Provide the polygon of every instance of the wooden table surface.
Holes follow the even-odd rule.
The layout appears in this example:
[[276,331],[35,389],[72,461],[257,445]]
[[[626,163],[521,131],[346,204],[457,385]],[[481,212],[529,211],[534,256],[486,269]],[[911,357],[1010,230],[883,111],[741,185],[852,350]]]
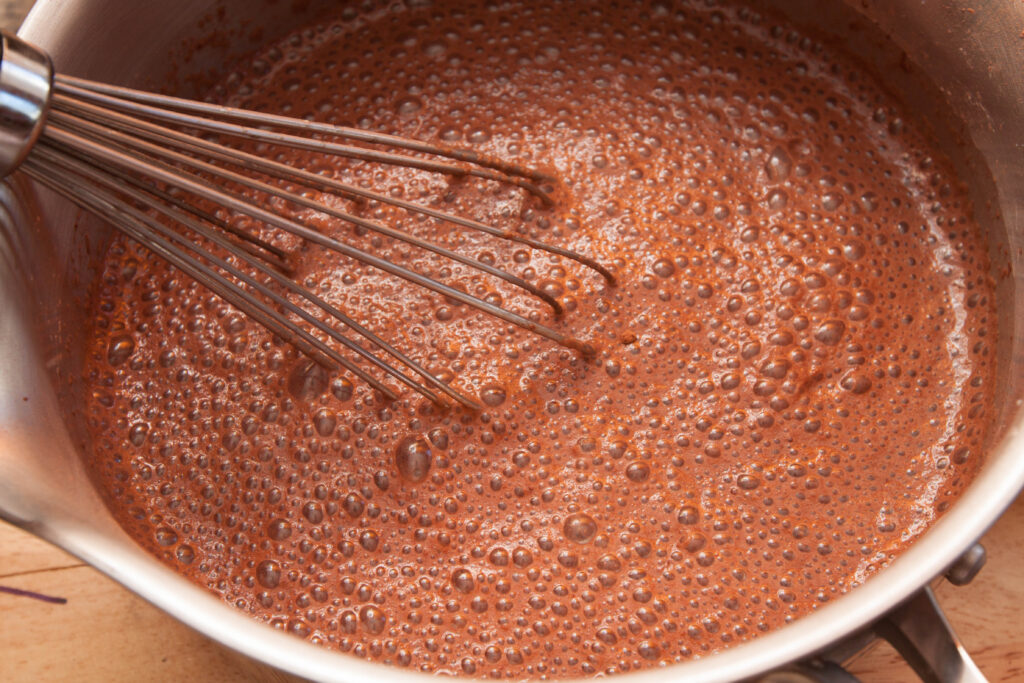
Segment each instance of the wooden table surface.
[[34,0],[0,0],[0,27],[12,31],[17,29],[25,15],[34,3]]
[[[81,682],[212,681],[227,683],[250,680],[252,674],[237,658],[130,593],[96,571],[58,549],[0,521],[0,586],[67,599],[62,605],[0,591],[0,681],[77,681]],[[984,673],[993,681],[1024,681],[1024,578],[1024,500],[1020,498],[984,539],[990,555],[987,567],[971,585],[959,589],[945,584],[937,592],[954,626]],[[886,644],[861,657],[851,669],[866,682],[915,681],[911,671]],[[33,0],[0,0],[0,27],[17,27]]]

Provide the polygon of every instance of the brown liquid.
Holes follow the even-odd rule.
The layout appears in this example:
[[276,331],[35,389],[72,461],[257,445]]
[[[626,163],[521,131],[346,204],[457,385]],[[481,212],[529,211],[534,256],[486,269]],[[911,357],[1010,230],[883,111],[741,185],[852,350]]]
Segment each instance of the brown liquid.
[[[299,279],[486,404],[484,413],[440,412],[410,392],[388,405],[364,386],[327,375],[213,296],[131,242],[115,241],[96,300],[96,329],[90,349],[92,469],[123,526],[165,563],[254,617],[346,653],[429,671],[516,677],[626,671],[703,655],[771,630],[837,597],[888,563],[956,498],[977,469],[990,395],[994,317],[984,247],[962,189],[948,167],[890,97],[849,59],[743,8],[589,3],[466,3],[343,15],[271,46],[216,91],[225,102],[464,145],[553,171],[561,180],[556,208],[544,211],[518,190],[419,173],[294,155],[298,163],[580,250],[615,268],[616,288],[574,264],[373,205],[354,210],[492,261],[545,287],[571,311],[559,325],[599,347],[595,362],[387,276],[277,236],[303,260]],[[396,260],[445,276],[472,292],[551,321],[536,301],[478,274],[313,215],[312,223]]]

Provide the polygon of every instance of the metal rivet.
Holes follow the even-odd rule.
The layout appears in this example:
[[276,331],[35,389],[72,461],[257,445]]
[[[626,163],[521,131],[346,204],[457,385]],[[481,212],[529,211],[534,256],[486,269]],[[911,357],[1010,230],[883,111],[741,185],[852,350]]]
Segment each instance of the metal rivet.
[[964,553],[947,569],[945,576],[950,583],[957,586],[962,586],[971,582],[983,567],[987,559],[987,553],[984,547],[979,543],[974,545]]

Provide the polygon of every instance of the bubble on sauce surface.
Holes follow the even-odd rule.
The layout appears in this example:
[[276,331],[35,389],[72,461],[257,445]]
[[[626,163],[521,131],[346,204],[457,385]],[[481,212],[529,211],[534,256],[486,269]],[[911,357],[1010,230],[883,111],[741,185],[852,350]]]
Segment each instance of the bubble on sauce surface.
[[431,446],[426,439],[418,436],[408,436],[401,440],[395,449],[395,461],[398,472],[403,479],[412,483],[419,483],[424,481],[429,473],[433,457]]
[[353,519],[358,518],[361,516],[365,508],[365,502],[358,494],[350,493],[344,497],[342,506],[347,515]]
[[186,565],[192,564],[195,558],[195,552],[191,545],[185,544],[180,544],[175,550],[175,557],[181,564]]
[[641,482],[647,480],[650,475],[650,466],[644,462],[633,462],[628,465],[626,469],[626,475],[629,480],[635,482]]
[[303,506],[302,511],[303,516],[312,524],[318,524],[322,522],[325,516],[323,507],[321,504],[314,502],[308,502]]
[[368,605],[361,608],[359,612],[359,620],[365,630],[369,633],[375,635],[380,634],[384,629],[387,622],[387,618],[384,612],[375,606]]
[[133,424],[129,429],[128,438],[130,443],[134,446],[142,446],[149,431],[149,425],[142,422]]
[[675,266],[672,261],[666,258],[659,258],[652,266],[652,271],[660,277],[665,278],[669,277],[675,273]]
[[107,351],[107,362],[113,366],[118,366],[123,364],[131,357],[135,350],[135,340],[129,335],[120,335],[111,339]]
[[700,518],[699,513],[695,507],[689,505],[685,505],[680,508],[677,514],[677,518],[680,523],[687,525],[695,524]]
[[267,534],[272,540],[279,541],[285,540],[291,536],[292,532],[292,526],[290,522],[284,519],[278,518],[271,521],[267,527]]
[[428,438],[432,445],[441,450],[447,450],[449,442],[449,437],[446,431],[440,428],[434,428],[428,434]]
[[870,377],[863,373],[855,372],[851,372],[843,376],[840,382],[840,386],[845,390],[855,394],[862,394],[867,392],[871,389],[872,385]]
[[846,328],[845,324],[841,321],[837,320],[829,320],[822,323],[815,331],[814,338],[826,345],[833,346],[837,344],[841,340]]
[[563,525],[563,534],[567,539],[576,543],[584,543],[588,541],[593,537],[597,530],[597,523],[591,516],[584,513],[575,513],[567,517]]
[[452,573],[451,582],[452,586],[461,593],[470,593],[476,585],[471,573],[467,569],[461,568],[456,570]]
[[330,388],[332,395],[340,401],[348,401],[352,396],[354,389],[352,382],[348,379],[343,377],[336,377],[331,382]]
[[423,106],[422,101],[416,97],[408,97],[401,100],[397,103],[396,110],[400,115],[406,116],[410,116],[421,110]]
[[258,582],[265,588],[273,588],[277,587],[281,580],[282,570],[281,566],[277,561],[271,560],[265,560],[258,565],[256,569],[256,577]]
[[514,565],[518,567],[523,568],[530,566],[533,562],[533,554],[527,549],[522,547],[518,547],[513,550],[512,557]]
[[314,427],[319,435],[327,437],[333,434],[337,424],[337,417],[335,413],[326,409],[321,409],[314,415],[313,420]]
[[770,153],[765,164],[765,171],[770,181],[775,182],[782,182],[788,178],[792,170],[793,163],[788,153],[780,147],[776,147]]
[[359,535],[359,543],[362,548],[367,551],[372,552],[378,548],[380,541],[379,535],[374,530],[364,530]]
[[505,401],[507,397],[506,390],[499,385],[489,384],[481,389],[480,395],[480,399],[487,407],[496,407],[502,405]]
[[172,546],[178,542],[178,534],[172,529],[165,527],[161,527],[156,530],[155,534],[155,538],[158,544],[162,546]]
[[308,401],[320,396],[326,391],[329,379],[327,371],[320,365],[312,360],[303,358],[297,363],[288,376],[287,387],[289,394],[298,401]]

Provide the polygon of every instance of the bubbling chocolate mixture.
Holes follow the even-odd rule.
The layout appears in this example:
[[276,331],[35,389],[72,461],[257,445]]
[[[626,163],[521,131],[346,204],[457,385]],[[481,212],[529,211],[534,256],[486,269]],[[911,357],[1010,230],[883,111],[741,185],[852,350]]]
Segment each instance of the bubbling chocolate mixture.
[[[970,481],[978,465],[993,369],[993,305],[983,239],[951,169],[896,101],[850,59],[778,22],[732,3],[465,2],[349,10],[267,47],[210,96],[227,103],[448,142],[552,171],[560,180],[554,209],[508,187],[295,153],[296,162],[321,172],[468,215],[595,256],[617,272],[616,288],[575,264],[380,206],[330,201],[493,262],[539,284],[569,310],[559,325],[599,348],[591,360],[370,269],[271,234],[303,264],[299,278],[486,406],[481,413],[441,410],[408,391],[392,404],[343,376],[330,376],[206,291],[130,241],[114,241],[96,297],[86,409],[94,446],[90,467],[123,527],[166,564],[259,620],[342,652],[425,671],[503,677],[565,676],[629,671],[704,655],[786,624],[868,579],[925,530]],[[297,209],[294,214],[401,263],[442,274],[474,293],[552,322],[537,302],[476,272]]]

